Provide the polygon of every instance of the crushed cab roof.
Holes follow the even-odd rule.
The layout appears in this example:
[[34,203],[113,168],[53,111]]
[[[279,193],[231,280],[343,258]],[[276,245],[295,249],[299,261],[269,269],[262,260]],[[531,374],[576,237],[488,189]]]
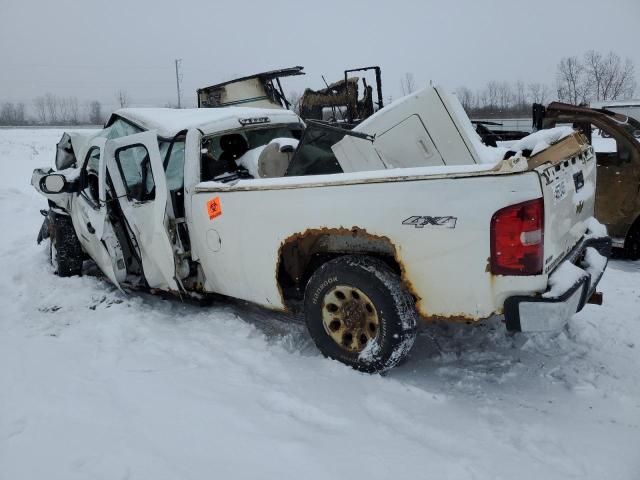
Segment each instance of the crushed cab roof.
[[253,108],[243,107],[226,107],[222,108],[179,109],[165,108],[125,108],[115,111],[109,121],[108,126],[118,117],[123,118],[146,130],[156,130],[161,137],[172,137],[184,129],[198,128],[206,134],[241,127],[240,120],[267,117],[270,123],[280,124],[285,123],[297,123],[301,121],[295,113],[289,110]]

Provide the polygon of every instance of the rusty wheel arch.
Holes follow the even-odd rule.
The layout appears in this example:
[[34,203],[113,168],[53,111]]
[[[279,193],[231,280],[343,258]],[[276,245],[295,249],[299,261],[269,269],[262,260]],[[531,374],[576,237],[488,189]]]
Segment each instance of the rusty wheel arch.
[[330,228],[326,227],[310,229],[289,236],[280,245],[276,270],[276,279],[284,304],[288,305],[290,301],[302,300],[305,286],[312,274],[326,262],[340,256],[358,254],[376,257],[388,264],[401,278],[403,282],[415,299],[419,300],[410,282],[407,278],[405,269],[399,256],[397,248],[389,238],[383,235],[372,234],[361,228],[354,226],[350,228]]

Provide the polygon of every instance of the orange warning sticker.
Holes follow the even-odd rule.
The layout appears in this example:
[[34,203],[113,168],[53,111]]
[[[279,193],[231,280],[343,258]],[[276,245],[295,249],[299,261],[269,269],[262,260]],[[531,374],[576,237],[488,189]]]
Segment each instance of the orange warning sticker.
[[210,219],[211,220],[221,215],[222,213],[220,198],[216,197],[209,200],[206,205],[207,207],[207,212]]

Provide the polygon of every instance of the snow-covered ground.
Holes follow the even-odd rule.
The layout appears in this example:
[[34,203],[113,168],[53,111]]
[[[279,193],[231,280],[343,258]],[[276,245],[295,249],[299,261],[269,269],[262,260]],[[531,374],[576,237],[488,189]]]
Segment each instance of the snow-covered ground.
[[100,479],[305,478],[588,479],[640,479],[640,262],[612,261],[601,285],[606,302],[602,307],[588,306],[561,333],[508,336],[498,321],[476,326],[434,325],[420,334],[409,361],[385,376],[365,376],[319,356],[302,326],[286,317],[232,302],[200,307],[138,294],[123,295],[98,276],[57,279],[48,263],[47,246],[34,244],[45,202],[28,184],[33,167],[51,165],[60,130],[0,130],[0,454],[0,479]]

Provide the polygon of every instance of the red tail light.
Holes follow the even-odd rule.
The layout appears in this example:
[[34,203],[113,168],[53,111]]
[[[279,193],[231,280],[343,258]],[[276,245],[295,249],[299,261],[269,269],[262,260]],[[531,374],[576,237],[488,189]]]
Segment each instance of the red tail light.
[[491,273],[501,275],[533,275],[542,274],[544,254],[543,250],[544,232],[544,200],[540,198],[535,200],[525,202],[505,207],[494,214],[491,221]]

